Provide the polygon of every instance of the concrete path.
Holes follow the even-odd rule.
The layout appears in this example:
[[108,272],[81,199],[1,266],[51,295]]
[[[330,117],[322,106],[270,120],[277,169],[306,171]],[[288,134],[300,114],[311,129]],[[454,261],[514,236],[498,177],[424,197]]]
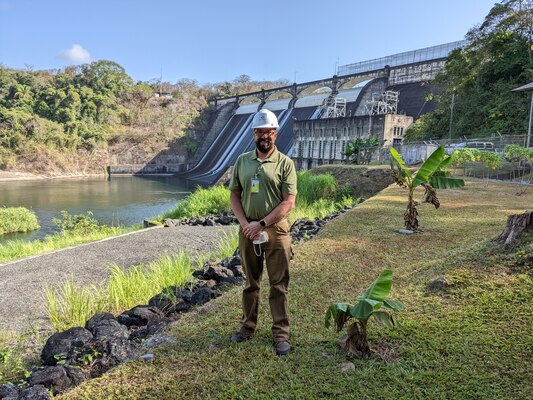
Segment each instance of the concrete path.
[[151,261],[166,252],[170,254],[176,253],[180,250],[202,253],[215,249],[218,241],[234,227],[179,226],[174,228],[151,228],[70,248],[30,257],[0,265],[0,331],[22,332],[30,327],[41,329],[51,327],[46,317],[44,288],[62,283],[72,276],[76,285],[83,286],[104,282],[109,275],[107,266],[114,263],[124,267],[129,267]]

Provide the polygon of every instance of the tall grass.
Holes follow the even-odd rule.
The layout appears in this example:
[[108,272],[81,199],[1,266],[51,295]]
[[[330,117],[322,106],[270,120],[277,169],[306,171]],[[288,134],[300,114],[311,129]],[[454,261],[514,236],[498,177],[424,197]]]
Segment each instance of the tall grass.
[[[297,184],[298,192],[296,209],[291,212],[290,220],[306,217],[311,218],[321,218],[336,211],[346,205],[355,205],[358,201],[344,187],[340,187],[334,177],[330,174],[313,175],[306,171],[299,171],[297,175]],[[226,211],[230,211],[229,190],[222,186],[215,186],[210,188],[199,188],[185,199],[174,209],[164,214],[162,218],[181,218],[197,216],[204,216],[208,214],[219,214]]]
[[61,331],[74,326],[84,326],[85,322],[95,313],[105,311],[117,314],[125,310],[140,304],[146,304],[150,298],[162,292],[168,286],[182,286],[192,278],[192,272],[196,266],[202,266],[204,261],[208,258],[221,259],[233,254],[237,246],[238,238],[236,229],[231,234],[227,234],[213,252],[193,257],[189,253],[181,252],[174,255],[163,254],[156,260],[145,265],[139,265],[126,269],[115,264],[110,265],[110,277],[107,284],[82,288],[76,287],[70,278],[58,288],[46,288],[47,310],[51,323],[56,330]]
[[64,232],[57,234],[49,235],[42,240],[38,240],[30,242],[20,241],[10,241],[5,244],[0,244],[0,262],[5,262],[16,259],[59,249],[84,243],[103,239],[111,236],[115,236],[136,230],[140,228],[139,226],[127,227],[113,227],[101,226],[98,230],[90,233],[68,232]]
[[220,184],[207,189],[199,187],[191,194],[181,201],[175,209],[169,211],[163,215],[163,218],[179,218],[197,216],[202,216],[210,214],[219,214],[226,211],[230,211],[229,190]]
[[17,232],[26,232],[38,229],[40,227],[35,213],[24,207],[0,207],[0,235]]

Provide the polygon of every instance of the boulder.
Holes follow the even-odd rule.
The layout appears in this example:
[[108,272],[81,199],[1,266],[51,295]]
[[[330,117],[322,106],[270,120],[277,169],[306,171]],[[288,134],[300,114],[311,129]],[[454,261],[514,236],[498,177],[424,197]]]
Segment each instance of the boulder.
[[172,292],[169,293],[164,291],[162,293],[158,294],[150,299],[148,303],[149,306],[158,308],[164,312],[167,312],[174,304],[176,300],[175,294]]
[[144,306],[137,306],[132,309],[127,311],[123,313],[117,318],[118,322],[128,327],[135,326],[142,326],[146,325],[149,321],[154,320],[161,319],[165,317],[164,313],[156,307]]
[[60,365],[48,366],[43,369],[34,371],[30,376],[29,381],[30,386],[41,385],[51,390],[54,394],[63,393],[69,389],[79,384],[89,378],[89,374],[81,368],[72,367]]
[[188,303],[184,301],[181,301],[176,304],[170,309],[169,308],[169,313],[182,313],[187,312],[190,308],[191,307],[190,303]]
[[43,385],[35,385],[22,390],[19,396],[16,400],[50,400],[51,396],[47,390]]
[[214,297],[215,297],[215,292],[211,289],[207,287],[202,287],[204,288],[200,288],[193,293],[190,303],[194,305],[200,305],[204,304],[208,302]]
[[57,364],[58,357],[68,359],[72,357],[76,350],[82,347],[93,338],[93,334],[87,329],[79,327],[75,327],[63,332],[53,334],[47,341],[41,353],[41,358],[45,365],[49,365],[52,366]]
[[115,365],[119,364],[127,360],[132,353],[135,349],[131,343],[125,338],[113,338],[107,342],[106,350],[106,354],[107,358],[111,360],[110,364]]
[[15,399],[19,396],[19,391],[17,387],[12,383],[8,383],[0,385],[0,399],[11,398]]
[[115,319],[112,319],[105,319],[94,325],[92,331],[91,331],[96,339],[101,340],[105,340],[111,338],[126,338],[130,335],[126,326],[121,324]]
[[233,272],[229,269],[223,266],[219,265],[210,265],[205,267],[201,270],[196,271],[192,275],[196,277],[205,280],[215,280],[216,282],[220,282],[226,278],[234,276]]
[[440,277],[427,284],[427,290],[430,292],[435,292],[445,290],[448,286],[448,282],[445,277]]
[[92,332],[93,329],[96,324],[103,320],[111,319],[115,319],[114,315],[112,313],[106,312],[98,312],[86,322],[85,327],[88,330]]

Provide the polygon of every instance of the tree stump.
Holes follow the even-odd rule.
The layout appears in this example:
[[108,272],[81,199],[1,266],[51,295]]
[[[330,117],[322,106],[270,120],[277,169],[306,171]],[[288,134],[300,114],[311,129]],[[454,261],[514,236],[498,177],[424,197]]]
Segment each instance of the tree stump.
[[533,211],[526,211],[525,213],[509,215],[506,226],[498,238],[498,242],[505,244],[509,244],[519,237],[523,232],[529,231],[533,231]]

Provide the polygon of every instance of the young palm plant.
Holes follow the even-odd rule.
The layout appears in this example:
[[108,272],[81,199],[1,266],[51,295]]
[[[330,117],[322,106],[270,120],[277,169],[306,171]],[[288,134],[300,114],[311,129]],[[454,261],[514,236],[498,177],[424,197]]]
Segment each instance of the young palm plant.
[[440,203],[437,197],[436,189],[457,188],[464,186],[464,180],[457,178],[452,178],[444,169],[448,167],[452,160],[452,156],[446,156],[444,147],[440,146],[427,158],[418,171],[414,174],[407,168],[404,161],[399,153],[392,147],[390,148],[391,158],[391,167],[395,174],[396,183],[400,186],[408,189],[408,202],[407,209],[404,215],[405,229],[416,232],[419,231],[418,214],[417,207],[419,203],[414,200],[414,191],[419,185],[425,188],[425,201],[432,204],[439,209]]
[[403,311],[404,305],[399,301],[388,298],[392,285],[392,271],[386,268],[380,275],[363,294],[357,298],[358,302],[354,305],[343,303],[336,303],[331,305],[326,312],[325,323],[326,328],[330,327],[332,318],[334,320],[337,332],[341,331],[347,322],[352,318],[356,320],[347,328],[347,334],[342,337],[340,341],[342,348],[350,354],[358,358],[363,359],[369,358],[372,353],[367,338],[367,326],[369,318],[373,316],[378,322],[391,329],[395,326],[395,321],[394,316],[388,312],[395,311]]

